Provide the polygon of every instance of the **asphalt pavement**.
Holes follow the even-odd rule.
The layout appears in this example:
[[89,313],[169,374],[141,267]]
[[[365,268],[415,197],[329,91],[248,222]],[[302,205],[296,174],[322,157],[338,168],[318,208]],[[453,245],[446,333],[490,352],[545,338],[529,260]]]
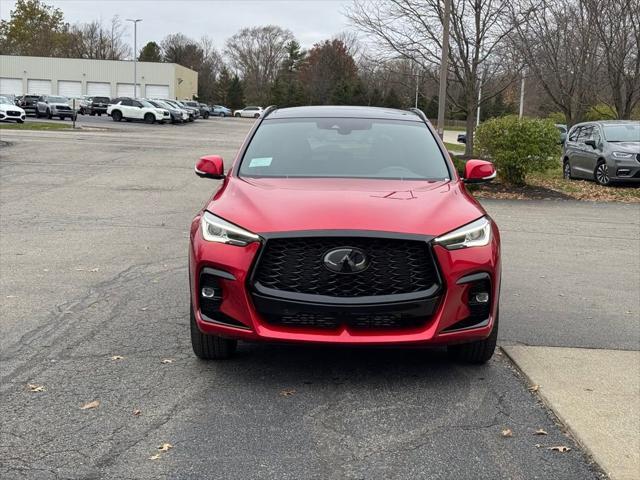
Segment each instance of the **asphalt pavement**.
[[[227,118],[204,120],[186,126],[117,124],[101,118],[90,121],[105,131],[55,132],[1,131],[0,164],[0,371],[1,377],[0,478],[116,478],[121,479],[271,478],[600,479],[599,470],[567,435],[505,356],[499,355],[482,368],[451,364],[442,350],[361,349],[241,344],[236,360],[203,364],[191,354],[188,330],[188,292],[186,258],[189,221],[217,186],[215,182],[196,178],[192,166],[201,154],[219,154],[230,161],[252,121]],[[627,205],[568,202],[483,202],[503,230],[503,273],[500,344],[562,345],[638,349],[638,326],[631,320],[639,311],[632,292],[638,281],[638,209]],[[551,451],[551,446],[570,446],[570,452]],[[619,292],[621,283],[629,288],[628,300]],[[541,428],[549,435],[534,435]]]

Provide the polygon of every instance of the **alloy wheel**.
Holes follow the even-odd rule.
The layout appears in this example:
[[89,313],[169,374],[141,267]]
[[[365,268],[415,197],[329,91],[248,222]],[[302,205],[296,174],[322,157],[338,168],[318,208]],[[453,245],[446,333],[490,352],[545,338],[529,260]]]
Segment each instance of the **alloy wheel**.
[[567,161],[564,163],[563,174],[564,179],[568,180],[571,179],[571,167],[568,161]]
[[597,167],[596,168],[596,180],[599,184],[604,185],[608,185],[610,182],[610,178],[608,174],[607,164],[603,163],[599,163]]

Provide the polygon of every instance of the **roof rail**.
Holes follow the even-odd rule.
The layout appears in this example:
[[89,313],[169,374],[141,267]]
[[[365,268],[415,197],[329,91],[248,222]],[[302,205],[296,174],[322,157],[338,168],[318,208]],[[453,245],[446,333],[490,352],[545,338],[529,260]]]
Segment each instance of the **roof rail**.
[[276,105],[271,105],[267,107],[264,110],[262,117],[263,119],[267,117],[267,116],[278,108],[278,106]]
[[414,107],[413,107],[409,109],[409,110],[417,115],[421,118],[424,123],[429,124],[430,124],[429,120],[428,119],[422,110]]

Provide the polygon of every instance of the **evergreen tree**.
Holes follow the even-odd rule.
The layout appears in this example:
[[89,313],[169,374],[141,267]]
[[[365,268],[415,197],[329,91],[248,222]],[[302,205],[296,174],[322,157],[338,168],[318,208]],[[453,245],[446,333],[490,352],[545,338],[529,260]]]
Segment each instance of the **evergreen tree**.
[[384,98],[383,103],[383,107],[394,108],[402,108],[402,103],[394,88],[392,86],[387,92]]
[[138,61],[145,62],[162,62],[162,52],[160,47],[155,41],[150,41],[141,49],[139,54]]
[[227,97],[228,107],[232,109],[236,109],[244,107],[244,91],[242,83],[237,75],[234,75],[229,85],[227,93]]

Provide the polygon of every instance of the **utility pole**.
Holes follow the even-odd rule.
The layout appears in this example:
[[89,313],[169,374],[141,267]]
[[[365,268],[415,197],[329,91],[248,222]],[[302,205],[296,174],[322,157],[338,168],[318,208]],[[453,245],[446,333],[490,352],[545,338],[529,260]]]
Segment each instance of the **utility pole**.
[[126,21],[134,23],[134,48],[133,52],[134,72],[134,88],[133,97],[137,97],[137,23],[142,21],[142,19],[126,19]]
[[418,106],[418,102],[419,88],[419,75],[420,74],[416,73],[416,80],[415,99],[415,107],[417,110]]
[[523,118],[524,106],[524,101],[525,81],[525,75],[523,70],[523,72],[521,82],[520,100],[519,111],[519,118]]
[[442,47],[439,86],[439,98],[438,111],[437,128],[438,134],[442,140],[444,134],[444,122],[446,99],[447,80],[448,68],[449,40],[449,32],[451,0],[444,0],[444,8],[443,31]]

